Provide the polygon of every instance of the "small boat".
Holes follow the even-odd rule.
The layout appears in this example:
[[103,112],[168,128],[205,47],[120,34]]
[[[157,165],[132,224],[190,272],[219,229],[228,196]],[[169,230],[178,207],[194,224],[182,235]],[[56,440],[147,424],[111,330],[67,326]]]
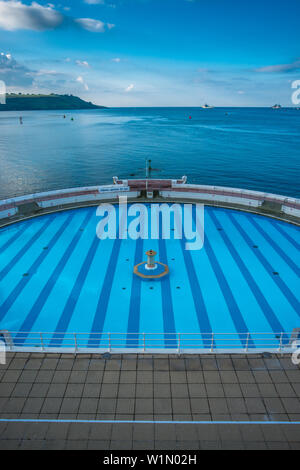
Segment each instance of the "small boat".
[[271,107],[273,109],[281,109],[282,108],[280,104],[276,104]]
[[213,106],[211,106],[207,104],[205,104],[201,107],[205,109],[211,109],[215,107]]

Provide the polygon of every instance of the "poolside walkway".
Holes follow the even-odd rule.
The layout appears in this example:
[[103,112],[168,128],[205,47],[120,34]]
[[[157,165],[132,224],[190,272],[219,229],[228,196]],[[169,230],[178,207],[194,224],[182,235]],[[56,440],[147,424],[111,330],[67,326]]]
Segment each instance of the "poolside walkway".
[[300,449],[300,424],[197,424],[192,421],[275,421],[300,422],[300,366],[293,365],[290,356],[275,355],[265,358],[260,355],[160,356],[113,355],[108,360],[96,355],[28,354],[8,354],[6,366],[0,364],[0,419],[109,420],[175,421],[180,423],[78,423],[0,422],[0,449],[191,449]]

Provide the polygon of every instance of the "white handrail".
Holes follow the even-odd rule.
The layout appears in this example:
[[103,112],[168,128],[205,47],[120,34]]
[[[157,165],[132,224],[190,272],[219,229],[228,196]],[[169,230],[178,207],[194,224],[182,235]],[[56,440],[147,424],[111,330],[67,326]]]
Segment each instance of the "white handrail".
[[220,352],[255,353],[264,351],[275,352],[290,352],[292,348],[291,344],[294,332],[266,333],[251,332],[231,333],[210,332],[206,333],[185,333],[179,332],[169,333],[146,333],[132,332],[126,333],[122,332],[116,333],[96,332],[84,333],[78,332],[74,333],[52,332],[8,332],[9,342],[8,346],[11,351],[19,351],[30,352],[39,349],[45,352],[94,352],[129,353],[133,351],[143,353],[168,353],[172,352],[183,353],[216,353]]

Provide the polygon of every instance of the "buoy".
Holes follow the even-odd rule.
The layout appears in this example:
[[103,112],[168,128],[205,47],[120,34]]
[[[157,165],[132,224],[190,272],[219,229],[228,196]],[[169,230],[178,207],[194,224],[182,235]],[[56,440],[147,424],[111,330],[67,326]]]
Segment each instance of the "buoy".
[[189,115],[189,119],[192,119],[191,115],[190,117]]

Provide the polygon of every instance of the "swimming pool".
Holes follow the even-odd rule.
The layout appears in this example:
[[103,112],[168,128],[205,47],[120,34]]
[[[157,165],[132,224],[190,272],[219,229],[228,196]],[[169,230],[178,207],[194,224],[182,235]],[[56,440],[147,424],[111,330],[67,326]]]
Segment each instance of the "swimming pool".
[[[204,247],[199,251],[186,251],[184,240],[169,239],[148,240],[114,239],[99,240],[96,235],[96,227],[99,221],[95,206],[63,211],[37,217],[10,225],[0,230],[0,330],[9,330],[16,346],[38,346],[62,348],[77,341],[81,347],[111,349],[116,348],[131,349],[156,348],[175,349],[179,347],[193,349],[231,348],[261,347],[258,332],[269,335],[270,340],[288,342],[293,329],[300,327],[299,268],[300,227],[265,216],[229,209],[206,206],[204,212],[205,232]],[[170,274],[162,280],[143,280],[133,274],[133,266],[145,260],[145,252],[150,249],[157,251],[159,261],[168,265]]]

